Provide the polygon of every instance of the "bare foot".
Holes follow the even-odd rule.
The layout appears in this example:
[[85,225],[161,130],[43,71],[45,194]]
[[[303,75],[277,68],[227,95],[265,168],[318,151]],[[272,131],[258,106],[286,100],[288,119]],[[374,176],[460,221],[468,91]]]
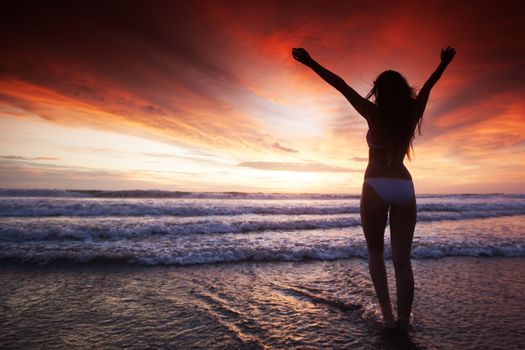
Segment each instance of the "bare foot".
[[398,330],[405,334],[408,334],[410,327],[409,319],[398,319],[396,322]]
[[390,320],[384,320],[381,322],[380,323],[380,329],[388,331],[395,330],[398,328],[397,323],[392,319]]

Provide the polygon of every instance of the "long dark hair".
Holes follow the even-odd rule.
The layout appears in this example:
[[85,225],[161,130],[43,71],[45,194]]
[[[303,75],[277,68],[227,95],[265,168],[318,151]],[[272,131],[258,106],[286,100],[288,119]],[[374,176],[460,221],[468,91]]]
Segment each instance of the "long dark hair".
[[411,151],[413,152],[412,142],[415,136],[416,128],[419,135],[421,131],[422,114],[417,112],[415,107],[416,95],[414,90],[400,73],[392,70],[387,70],[379,75],[374,82],[371,90],[365,98],[369,99],[374,96],[375,103],[379,110],[379,115],[374,122],[373,128],[380,133],[386,142],[387,153],[388,157],[388,163],[397,157],[407,155],[408,159],[411,159]]

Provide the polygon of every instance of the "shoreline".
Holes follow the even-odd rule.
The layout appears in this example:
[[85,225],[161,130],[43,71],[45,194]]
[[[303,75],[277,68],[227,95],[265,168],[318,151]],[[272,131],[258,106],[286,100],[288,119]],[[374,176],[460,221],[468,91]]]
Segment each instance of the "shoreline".
[[[385,337],[377,327],[379,312],[365,259],[353,258],[328,261],[284,262],[249,262],[183,266],[150,266],[101,264],[85,265],[13,265],[0,267],[1,290],[8,291],[1,300],[2,309],[0,343],[11,348],[24,347],[83,348],[90,347],[115,348],[126,346],[131,348],[160,347],[221,349],[226,348],[255,349],[275,348],[340,348],[371,349],[392,348],[402,340]],[[525,269],[525,257],[446,257],[437,259],[414,259],[415,293],[412,323],[413,330],[404,344],[413,348],[471,349],[480,348],[496,348],[504,342],[509,350],[525,347],[525,322],[522,318],[525,308],[525,285],[520,272]],[[392,300],[395,305],[395,290],[391,260],[386,261]]]
[[[105,269],[109,267],[125,269],[157,268],[171,268],[180,269],[213,266],[231,266],[249,264],[312,264],[326,262],[340,262],[356,260],[359,261],[367,261],[367,257],[351,257],[328,259],[319,259],[307,257],[299,260],[261,259],[262,260],[252,259],[237,261],[225,261],[209,263],[197,263],[180,265],[172,264],[159,264],[131,263],[125,258],[120,259],[106,258],[96,258],[86,262],[74,261],[66,259],[55,259],[52,261],[44,263],[29,261],[21,261],[10,259],[0,259],[0,270],[4,268],[12,268],[23,267],[39,269],[54,268],[64,268],[69,269],[73,268],[77,269],[82,267],[95,269],[100,268]],[[449,259],[461,258],[470,259],[525,259],[525,256],[491,255],[480,254],[475,256],[459,256],[455,255],[435,257],[423,257],[411,258],[411,262],[420,261],[432,261],[436,262]],[[385,256],[385,263],[391,265],[392,261],[390,256]]]

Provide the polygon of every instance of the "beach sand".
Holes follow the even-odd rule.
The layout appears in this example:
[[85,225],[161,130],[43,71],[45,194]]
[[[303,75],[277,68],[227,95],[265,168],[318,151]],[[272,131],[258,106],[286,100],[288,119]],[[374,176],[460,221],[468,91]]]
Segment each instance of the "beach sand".
[[[525,258],[467,257],[451,257],[439,259],[413,259],[416,282],[416,289],[411,333],[409,339],[382,333],[377,326],[379,314],[365,259],[353,259],[329,261],[277,262],[252,262],[181,267],[158,266],[152,267],[106,264],[37,266],[33,265],[9,265],[0,267],[0,348],[42,348],[95,348],[254,349],[279,348],[322,349],[525,349]],[[391,261],[387,261],[392,295],[394,291]]]

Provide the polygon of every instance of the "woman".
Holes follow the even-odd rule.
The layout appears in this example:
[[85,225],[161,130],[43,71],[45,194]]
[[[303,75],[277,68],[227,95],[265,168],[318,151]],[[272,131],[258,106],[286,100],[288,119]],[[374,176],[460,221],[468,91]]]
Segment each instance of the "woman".
[[[342,93],[356,110],[366,119],[369,128],[366,137],[369,148],[369,162],[365,173],[360,206],[361,220],[367,244],[369,269],[383,317],[383,327],[387,329],[397,328],[406,333],[408,331],[414,291],[414,283],[410,257],[412,240],[416,221],[416,200],[411,175],[403,163],[406,154],[409,159],[416,130],[421,134],[421,121],[431,90],[455,55],[455,49],[450,47],[441,50],[441,63],[426,82],[417,95],[402,75],[394,71],[385,71],[377,77],[369,94],[364,99],[341,78],[323,67],[310,57],[307,51],[301,48],[294,48],[291,53],[295,59],[309,67],[328,83]],[[394,320],[389,294],[383,253],[384,243],[384,233],[388,215],[390,224],[392,256],[396,280],[398,320]],[[368,100],[373,96],[374,102]]]

